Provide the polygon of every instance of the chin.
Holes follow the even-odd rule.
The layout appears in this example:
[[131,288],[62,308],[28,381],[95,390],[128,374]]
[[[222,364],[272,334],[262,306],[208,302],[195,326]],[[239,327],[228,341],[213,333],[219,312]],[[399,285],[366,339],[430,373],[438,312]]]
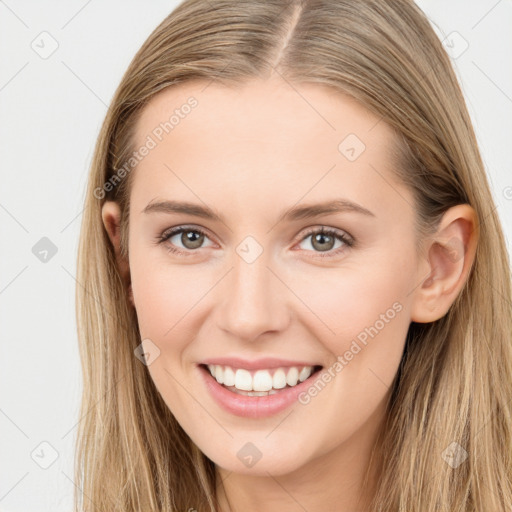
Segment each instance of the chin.
[[[296,441],[296,437],[290,435],[285,436],[291,441],[288,447],[283,444],[283,440],[277,438],[274,444],[265,439],[266,433],[261,435],[261,443],[253,437],[254,441],[241,440],[233,442],[231,446],[224,445],[221,451],[215,450],[202,451],[219,467],[227,471],[245,475],[260,476],[266,476],[270,475],[277,476],[292,473],[306,464],[308,459],[301,447],[301,443]],[[299,448],[301,453],[298,453]]]

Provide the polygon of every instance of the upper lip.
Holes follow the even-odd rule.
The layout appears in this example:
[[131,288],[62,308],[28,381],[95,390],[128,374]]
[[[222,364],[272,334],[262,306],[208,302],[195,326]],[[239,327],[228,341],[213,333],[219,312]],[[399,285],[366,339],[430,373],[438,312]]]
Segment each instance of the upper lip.
[[239,357],[219,357],[217,358],[209,358],[204,360],[199,364],[210,365],[225,365],[235,368],[239,368],[251,370],[268,369],[283,367],[323,366],[317,363],[306,361],[288,360],[280,358],[267,357],[249,360]]

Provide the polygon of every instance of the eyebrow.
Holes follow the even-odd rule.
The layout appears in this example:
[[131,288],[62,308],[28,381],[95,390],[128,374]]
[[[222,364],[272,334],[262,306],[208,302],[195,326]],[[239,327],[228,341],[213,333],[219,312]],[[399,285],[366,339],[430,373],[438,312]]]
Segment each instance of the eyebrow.
[[[310,204],[295,206],[282,213],[278,222],[287,221],[293,221],[307,219],[333,213],[354,212],[368,216],[375,217],[374,213],[360,205],[346,199],[337,199],[316,204]],[[225,223],[223,217],[207,206],[200,205],[188,202],[165,200],[166,201],[151,202],[143,209],[141,213],[181,213]]]

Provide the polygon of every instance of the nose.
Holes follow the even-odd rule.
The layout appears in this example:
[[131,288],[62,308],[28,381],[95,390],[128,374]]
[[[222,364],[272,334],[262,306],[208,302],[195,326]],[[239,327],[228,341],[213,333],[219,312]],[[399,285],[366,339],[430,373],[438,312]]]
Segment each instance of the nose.
[[219,288],[219,299],[217,307],[217,326],[235,338],[245,342],[251,342],[259,338],[266,333],[275,333],[284,330],[290,321],[289,300],[290,291],[276,275],[276,271],[269,266],[269,262],[265,252],[254,261],[249,263],[235,253],[232,260],[233,267]]

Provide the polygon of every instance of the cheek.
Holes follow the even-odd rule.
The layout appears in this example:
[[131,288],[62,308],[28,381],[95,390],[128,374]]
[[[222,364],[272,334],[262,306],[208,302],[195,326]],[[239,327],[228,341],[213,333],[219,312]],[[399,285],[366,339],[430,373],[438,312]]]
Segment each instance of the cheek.
[[193,265],[171,265],[163,258],[145,258],[143,253],[136,250],[130,255],[130,267],[133,293],[141,335],[162,340],[172,336],[173,331],[178,331],[186,323],[186,316],[193,313],[194,308],[213,284],[213,277],[207,269],[202,270]]
[[303,314],[302,318],[315,333],[318,338],[328,344],[331,352],[338,354],[348,350],[352,340],[359,339],[363,344],[369,337],[368,330],[375,336],[375,326],[379,334],[396,329],[401,332],[410,325],[406,314],[408,295],[411,288],[411,270],[405,265],[381,257],[378,264],[346,267],[335,269],[319,269],[294,279],[294,290],[312,314]]
[[[321,268],[312,266],[281,269],[281,273],[299,299],[295,311],[291,311],[300,323],[305,323],[332,353],[341,354],[349,349],[352,341],[357,338],[363,345],[375,331],[392,331],[396,324],[401,322],[401,329],[409,323],[405,318],[406,297],[411,287],[411,274],[406,261],[400,261],[395,253],[373,256],[369,262],[335,268]],[[219,272],[209,265],[183,264],[170,265],[165,256],[153,257],[134,247],[130,259],[133,293],[142,337],[158,340],[173,339],[173,347],[182,340],[185,344],[188,336],[183,336],[183,330],[190,330],[192,323],[197,326],[208,310],[208,294],[215,286],[219,278]],[[283,297],[282,307],[286,307],[287,300]],[[397,321],[395,317],[402,317]]]
[[159,356],[147,367],[154,383],[170,410],[183,416],[183,412],[190,406],[190,396],[182,391],[186,376],[182,365],[184,357],[197,335],[194,331],[200,323],[197,316],[200,311],[201,299],[209,288],[202,284],[209,276],[196,270],[193,265],[171,265],[167,262],[155,258],[151,259],[151,255],[135,249],[130,256],[131,279],[134,299],[141,339],[150,339],[159,348]]

